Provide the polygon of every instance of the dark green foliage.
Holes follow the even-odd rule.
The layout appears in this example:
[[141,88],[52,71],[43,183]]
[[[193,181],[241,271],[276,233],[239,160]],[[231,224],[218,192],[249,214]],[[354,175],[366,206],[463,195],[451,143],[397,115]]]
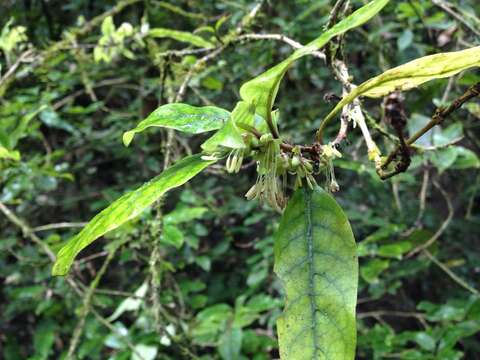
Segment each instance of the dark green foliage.
[[[166,155],[176,161],[190,153],[198,153],[208,136],[176,133],[170,143],[168,130],[145,131],[137,136],[128,149],[122,143],[122,135],[161,105],[178,101],[196,106],[217,106],[231,111],[239,99],[239,86],[288,57],[294,49],[279,40],[235,40],[237,26],[245,19],[244,34],[283,34],[305,45],[323,33],[334,1],[265,1],[253,20],[246,19],[256,4],[246,1],[1,1],[0,29],[15,29],[17,42],[0,45],[0,271],[0,359],[66,359],[75,329],[81,324],[84,296],[112,248],[119,248],[95,290],[74,354],[78,359],[190,359],[271,359],[279,356],[275,325],[284,307],[283,288],[273,272],[274,240],[280,217],[269,206],[243,199],[258,175],[247,159],[240,174],[227,177],[221,166],[213,165],[181,189],[173,190],[159,203],[83,250],[72,267],[71,278],[51,277],[52,264],[44,245],[55,253],[92,217],[130,189],[134,189],[162,172]],[[338,147],[343,157],[333,161],[340,190],[335,196],[350,221],[358,246],[359,268],[357,359],[480,359],[479,240],[480,210],[478,206],[480,175],[478,121],[480,114],[477,98],[415,143],[427,149],[414,149],[410,170],[385,182],[378,179],[358,128],[349,127],[348,138]],[[423,56],[478,46],[480,5],[474,0],[444,2],[460,17],[455,18],[431,1],[391,1],[370,23],[346,33],[339,54],[344,53],[353,83],[359,84],[391,68]],[[342,95],[341,86],[323,60],[308,56],[296,62],[285,76],[274,105],[281,134],[292,144],[311,144],[321,121],[336,104],[324,102],[324,94]],[[436,107],[447,105],[480,79],[477,69],[447,79],[434,81],[405,94],[405,108],[408,119],[405,134],[411,135],[428,122]],[[396,144],[380,132],[396,133],[384,122],[381,101],[367,99],[362,103],[373,138],[385,155]],[[208,52],[164,54],[172,50],[199,50],[226,46],[220,54],[199,65],[193,64]],[[84,23],[125,2],[109,21],[98,21],[86,30]],[[409,253],[431,239],[441,229],[440,235],[427,252]],[[333,120],[324,132],[325,139],[335,139],[339,123]],[[192,77],[181,100],[176,96],[188,76]],[[350,1],[354,10],[366,2]]]

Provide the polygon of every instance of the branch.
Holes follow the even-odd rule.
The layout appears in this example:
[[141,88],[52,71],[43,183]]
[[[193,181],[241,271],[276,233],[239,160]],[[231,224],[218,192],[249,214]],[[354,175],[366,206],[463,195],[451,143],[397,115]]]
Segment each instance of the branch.
[[[405,144],[409,146],[434,127],[440,124],[455,111],[462,107],[463,104],[480,95],[480,82],[470,87],[462,96],[461,96],[451,103],[451,105],[445,108],[438,108],[435,112],[430,121],[421,129],[406,141]],[[381,170],[385,170],[399,154],[402,149],[402,145],[398,145],[388,156],[381,166]],[[380,177],[384,180],[396,174],[392,172],[393,173],[387,173]]]
[[473,294],[479,296],[480,292],[476,289],[467,284],[464,280],[459,277],[444,264],[437,259],[427,250],[423,250],[423,254],[425,254],[430,261],[431,261],[440,268],[453,280],[462,287],[467,290]]
[[433,183],[436,188],[440,191],[445,200],[448,209],[448,213],[447,217],[443,222],[435,234],[427,241],[423,244],[417,247],[408,253],[406,257],[407,258],[411,257],[416,254],[422,251],[427,249],[437,241],[439,237],[443,234],[449,225],[453,218],[454,212],[453,205],[449,195],[441,186],[438,182],[434,180]]
[[[304,47],[302,44],[282,34],[258,34],[252,33],[250,34],[245,34],[238,37],[235,41],[254,40],[271,40],[283,42],[295,49],[300,49]],[[319,51],[315,51],[310,54],[322,60],[326,60],[326,56],[323,52]]]
[[88,289],[85,293],[83,299],[84,299],[79,321],[75,327],[66,358],[68,360],[74,360],[75,358],[74,354],[79,342],[82,333],[84,328],[87,315],[90,313],[93,296],[98,285],[113,257],[116,251],[116,248],[113,248],[109,253],[102,266],[91,283]]

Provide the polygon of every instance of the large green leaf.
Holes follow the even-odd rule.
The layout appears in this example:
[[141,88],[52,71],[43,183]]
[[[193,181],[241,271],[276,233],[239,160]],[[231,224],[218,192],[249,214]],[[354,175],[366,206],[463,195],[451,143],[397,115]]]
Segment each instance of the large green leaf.
[[249,81],[242,85],[240,92],[242,99],[251,104],[255,104],[257,113],[264,118],[268,118],[281,81],[288,69],[296,60],[321,48],[327,44],[332,38],[348,31],[363,24],[378,13],[390,0],[374,0],[356,11],[352,14],[328,30],[319,37],[308,44],[303,48],[297,50],[288,58],[257,77]]
[[212,106],[197,107],[181,103],[174,103],[161,106],[151,113],[147,118],[142,121],[133,129],[124,133],[123,137],[123,141],[126,146],[130,144],[136,133],[139,133],[150,127],[160,127],[169,128],[192,134],[197,134],[220,129],[228,119],[231,114],[226,110]]
[[358,265],[355,240],[349,223],[341,208],[332,197],[320,188],[313,189],[298,189],[290,201],[282,218],[279,229],[275,237],[275,261],[274,270],[282,281],[286,295],[286,302],[284,313],[277,322],[281,359],[286,360],[299,360],[336,359],[349,360],[354,359],[356,340],[355,313],[357,295]]
[[189,43],[192,45],[203,48],[211,48],[215,46],[215,45],[199,36],[193,34],[189,32],[175,30],[163,28],[154,28],[149,31],[148,35],[155,38],[171,38],[178,41],[183,42]]
[[454,52],[431,55],[416,59],[407,63],[391,69],[375,77],[368,80],[357,87],[339,102],[331,112],[325,118],[324,122],[328,122],[346,105],[350,103],[359,96],[376,97],[381,97],[397,90],[405,91],[416,87],[426,82],[436,79],[450,77],[468,68],[480,66],[480,46],[468,49]]
[[69,241],[59,252],[52,271],[52,275],[65,275],[68,271],[76,255],[83,249],[95,240],[106,233],[117,228],[126,222],[142,213],[145,208],[149,206],[169,190],[185,183],[215,161],[206,161],[201,158],[201,155],[192,155],[181,160],[144,185],[137,189],[122,196],[97,215],[83,228],[81,232],[69,240]]

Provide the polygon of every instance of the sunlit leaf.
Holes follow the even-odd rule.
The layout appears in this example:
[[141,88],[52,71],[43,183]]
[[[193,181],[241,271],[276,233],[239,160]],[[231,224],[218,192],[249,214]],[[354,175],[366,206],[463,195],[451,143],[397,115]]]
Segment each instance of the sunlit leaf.
[[400,66],[391,69],[363,83],[357,87],[349,94],[343,98],[327,116],[323,121],[327,122],[341,110],[346,105],[350,103],[359,96],[365,96],[374,98],[384,96],[396,90],[405,91],[417,87],[426,82],[436,79],[450,77],[460,72],[470,68],[480,66],[480,46],[468,49],[454,52],[431,55],[416,59]]
[[59,252],[52,271],[52,275],[65,275],[68,271],[76,255],[83,249],[95,240],[106,233],[117,228],[126,222],[142,213],[144,209],[148,207],[170,189],[177,187],[185,183],[215,161],[208,161],[202,160],[200,155],[192,155],[181,160],[144,185],[137,189],[122,196],[97,215],[85,226],[81,232],[71,239]]
[[215,46],[214,44],[208,41],[197,35],[195,35],[189,32],[169,29],[163,28],[154,28],[149,31],[149,36],[156,38],[170,38],[181,42],[185,42],[198,47],[203,48],[211,48]]
[[9,150],[6,148],[2,146],[0,146],[0,159],[8,159],[18,161],[20,160],[20,153],[17,151],[13,150]]
[[349,223],[341,208],[332,197],[320,188],[312,190],[299,189],[291,199],[285,211],[275,238],[275,271],[283,283],[286,295],[286,303],[283,316],[278,319],[277,324],[281,359],[286,360],[309,359],[341,359],[350,360],[354,359],[356,340],[355,313],[357,295],[358,265],[355,240]]
[[159,107],[133,129],[124,133],[123,137],[123,141],[126,146],[130,144],[136,133],[139,133],[150,127],[160,127],[169,128],[192,134],[196,134],[216,130],[221,128],[230,116],[229,112],[220,108],[212,106],[197,107],[181,103],[165,104]]
[[280,82],[291,65],[298,59],[315,51],[320,49],[324,46],[333,38],[365,23],[379,12],[390,0],[375,0],[362,7],[346,18],[328,30],[319,37],[308,44],[304,47],[294,52],[290,57],[253,79],[242,85],[240,92],[242,99],[251,104],[255,104],[257,113],[264,118],[268,118],[277,94]]

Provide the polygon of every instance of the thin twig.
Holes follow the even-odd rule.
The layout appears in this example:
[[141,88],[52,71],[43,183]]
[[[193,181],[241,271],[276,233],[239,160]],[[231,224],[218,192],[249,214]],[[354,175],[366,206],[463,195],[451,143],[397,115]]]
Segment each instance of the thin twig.
[[87,315],[90,313],[93,296],[98,285],[113,257],[116,251],[116,248],[113,248],[105,260],[102,266],[91,283],[88,289],[85,293],[83,299],[83,303],[81,313],[77,324],[74,330],[73,335],[71,340],[66,359],[71,360],[75,359],[74,355],[84,328]]
[[55,255],[48,246],[48,245],[43,242],[26,223],[26,222],[21,219],[16,215],[0,201],[0,211],[13,223],[20,228],[22,232],[25,237],[29,237],[33,242],[40,246],[47,255],[52,262],[54,262],[56,258]]
[[462,24],[471,32],[477,36],[480,37],[480,33],[478,30],[465,20],[464,16],[455,12],[447,2],[442,0],[432,0],[433,4],[440,8],[451,16],[456,20]]
[[[282,34],[259,34],[253,33],[251,34],[245,34],[238,37],[235,41],[256,40],[271,40],[283,42],[295,49],[300,49],[304,47],[302,44]],[[320,51],[315,51],[310,54],[313,56],[326,61],[326,54]]]
[[447,205],[448,211],[447,218],[443,221],[441,225],[434,235],[427,241],[423,244],[417,247],[408,253],[406,257],[407,258],[411,257],[416,254],[422,251],[427,249],[436,242],[439,238],[445,231],[449,225],[453,218],[454,212],[453,205],[449,195],[441,186],[436,180],[432,180],[434,185],[441,193],[444,198]]
[[62,222],[60,223],[56,223],[39,226],[32,229],[34,232],[38,232],[52,230],[68,228],[79,228],[83,227],[88,223],[84,222]]
[[480,294],[479,291],[468,284],[462,279],[458,276],[452,271],[444,264],[434,257],[429,251],[424,249],[422,252],[425,255],[436,265],[440,268],[453,280],[462,287],[467,290],[473,294],[478,296]]
[[[445,108],[438,108],[435,112],[431,119],[423,128],[418,131],[407,140],[405,142],[407,146],[411,145],[423,135],[434,127],[440,124],[449,116],[454,112],[462,107],[463,104],[476,97],[480,94],[480,82],[470,87],[462,96],[461,96],[451,103],[451,105]],[[397,145],[397,147],[390,153],[385,161],[381,165],[381,170],[385,170],[392,162],[398,155],[402,149],[402,145]],[[385,178],[391,177],[387,175],[382,177],[382,179],[387,179]]]

